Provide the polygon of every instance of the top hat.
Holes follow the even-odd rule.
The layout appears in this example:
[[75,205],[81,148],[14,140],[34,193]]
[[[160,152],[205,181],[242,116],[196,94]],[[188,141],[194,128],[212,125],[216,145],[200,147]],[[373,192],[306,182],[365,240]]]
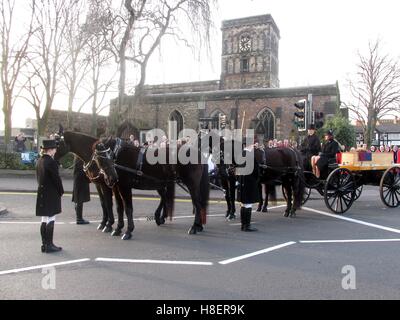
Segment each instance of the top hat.
[[52,139],[50,140],[43,140],[42,143],[41,149],[56,149],[58,146],[56,140]]
[[315,125],[314,124],[310,124],[308,127],[308,130],[316,130]]
[[333,131],[331,130],[327,130],[325,134],[327,136],[333,136]]

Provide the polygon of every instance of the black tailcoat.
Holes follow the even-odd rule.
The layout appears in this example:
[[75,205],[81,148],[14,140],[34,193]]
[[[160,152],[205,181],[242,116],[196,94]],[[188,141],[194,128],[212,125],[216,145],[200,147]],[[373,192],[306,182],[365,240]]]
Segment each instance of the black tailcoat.
[[259,179],[258,175],[259,169],[254,157],[254,168],[252,174],[246,175],[238,176],[238,182],[239,182],[237,194],[237,201],[242,202],[240,203],[247,204],[258,203],[260,199],[259,198],[259,192],[258,187]]
[[48,155],[44,155],[38,160],[36,170],[38,185],[36,208],[36,216],[45,216],[50,217],[55,215],[61,213],[61,196],[63,195],[64,191],[61,179],[59,175],[59,171],[57,162],[53,158]]
[[90,189],[89,185],[90,181],[83,170],[84,163],[79,157],[75,157],[74,161],[73,182],[73,190],[72,201],[75,203],[82,203],[90,201]]

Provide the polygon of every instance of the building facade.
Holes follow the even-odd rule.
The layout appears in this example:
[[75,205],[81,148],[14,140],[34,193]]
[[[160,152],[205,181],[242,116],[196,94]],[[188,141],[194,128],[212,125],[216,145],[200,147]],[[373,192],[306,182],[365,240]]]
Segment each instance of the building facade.
[[[126,97],[123,103],[123,110],[126,114],[125,120],[120,129],[121,136],[126,137],[132,134],[143,138],[146,131],[158,127],[168,134],[171,130],[170,121],[175,121],[179,130],[186,128],[197,130],[204,128],[218,128],[220,116],[225,116],[227,128],[255,129],[257,136],[263,139],[283,139],[291,137],[297,133],[293,125],[294,103],[313,94],[313,110],[323,112],[326,118],[335,114],[339,105],[339,92],[337,84],[290,88],[279,88],[279,46],[280,32],[271,15],[258,16],[224,21],[222,27],[221,75],[219,80],[175,84],[153,85],[145,86],[143,97],[140,104],[134,104],[134,97]],[[110,113],[115,112],[117,101],[111,103]]]

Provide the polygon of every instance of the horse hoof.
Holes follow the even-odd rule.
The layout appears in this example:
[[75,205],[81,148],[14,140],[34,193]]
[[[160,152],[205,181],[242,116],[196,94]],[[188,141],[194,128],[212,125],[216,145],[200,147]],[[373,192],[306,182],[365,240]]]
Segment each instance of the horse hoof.
[[113,230],[114,229],[110,226],[105,226],[102,231],[104,233],[111,233]]
[[99,224],[97,228],[97,230],[102,231],[105,227],[105,225],[103,224]]
[[130,240],[132,238],[132,234],[130,233],[126,233],[120,238],[123,240]]
[[162,219],[156,218],[155,221],[157,225],[157,226],[164,225],[166,221],[165,218],[160,218]]
[[121,236],[122,232],[122,231],[117,229],[115,230],[111,233],[111,236],[116,237],[117,236]]

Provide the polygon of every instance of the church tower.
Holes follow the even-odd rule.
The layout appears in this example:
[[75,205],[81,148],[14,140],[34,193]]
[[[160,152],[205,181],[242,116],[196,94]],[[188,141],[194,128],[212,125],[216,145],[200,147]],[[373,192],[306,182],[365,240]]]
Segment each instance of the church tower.
[[264,15],[223,21],[222,26],[222,56],[221,79],[221,90],[253,88],[279,88],[279,58],[278,60],[280,33],[279,30],[271,15]]

